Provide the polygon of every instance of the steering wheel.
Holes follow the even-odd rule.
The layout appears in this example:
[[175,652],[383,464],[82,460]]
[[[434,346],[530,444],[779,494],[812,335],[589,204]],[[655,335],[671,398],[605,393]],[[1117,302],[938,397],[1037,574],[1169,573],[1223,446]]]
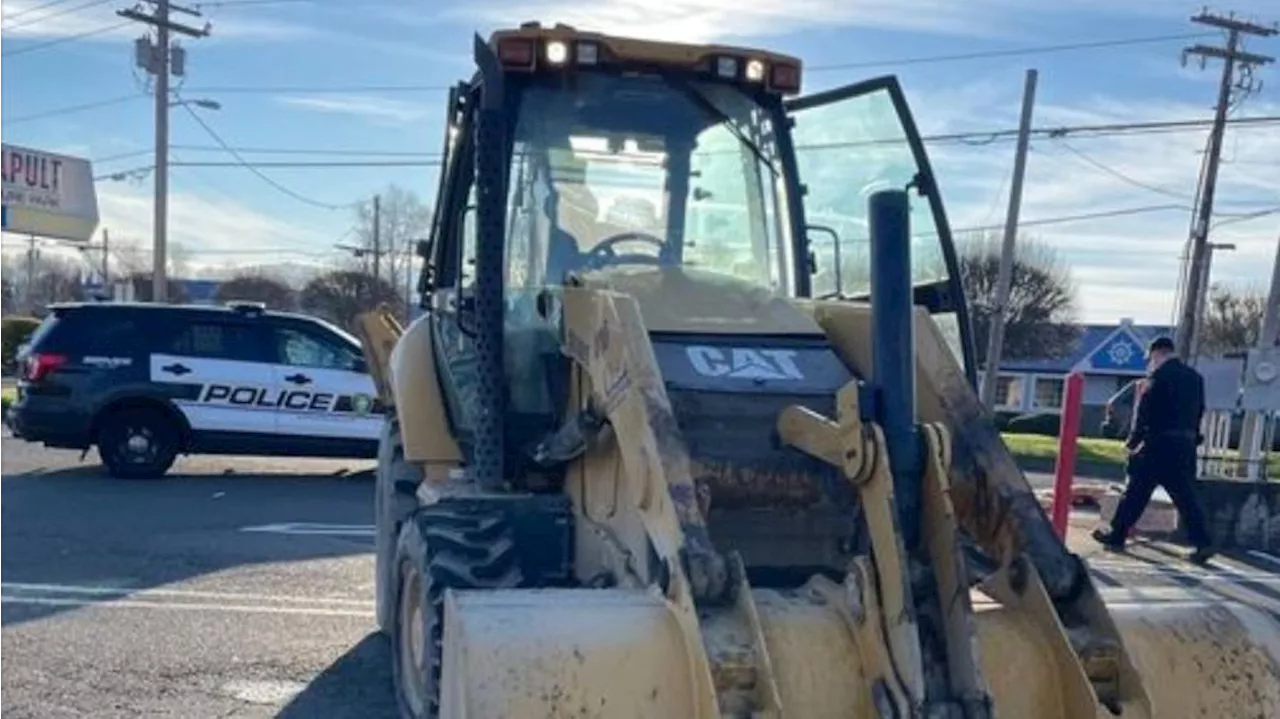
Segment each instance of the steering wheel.
[[[661,265],[665,259],[667,245],[664,240],[648,233],[637,231],[629,231],[616,234],[600,241],[587,253],[583,263],[589,267],[595,269],[611,264],[631,263]],[[659,255],[641,254],[637,253],[619,254],[614,250],[614,246],[623,242],[637,240],[655,244],[659,249]]]

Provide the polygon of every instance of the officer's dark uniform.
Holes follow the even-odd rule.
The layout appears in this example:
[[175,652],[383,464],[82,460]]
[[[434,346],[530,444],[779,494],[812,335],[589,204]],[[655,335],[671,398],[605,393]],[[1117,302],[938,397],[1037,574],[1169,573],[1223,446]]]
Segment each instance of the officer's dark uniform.
[[[1171,497],[1184,523],[1189,540],[1196,548],[1191,561],[1203,562],[1212,554],[1205,516],[1196,493],[1196,468],[1201,420],[1205,410],[1204,380],[1199,373],[1176,357],[1169,357],[1149,377],[1146,389],[1138,403],[1136,420],[1127,442],[1130,450],[1138,449],[1131,462],[1129,483],[1115,513],[1110,534],[1095,531],[1094,538],[1113,549],[1122,548],[1128,532],[1141,516],[1157,486],[1163,486]],[[1172,342],[1165,337],[1152,341],[1151,350],[1172,350]]]

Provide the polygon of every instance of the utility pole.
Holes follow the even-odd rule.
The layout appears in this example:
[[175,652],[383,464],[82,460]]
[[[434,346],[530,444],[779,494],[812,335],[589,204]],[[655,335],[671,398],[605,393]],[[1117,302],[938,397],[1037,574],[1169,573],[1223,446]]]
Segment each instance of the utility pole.
[[109,265],[109,235],[108,230],[104,227],[102,235],[102,273],[104,292],[111,292]]
[[375,194],[373,199],[372,258],[373,276],[375,283],[380,276],[381,245],[380,236],[380,195]]
[[33,313],[35,309],[35,286],[34,284],[36,260],[38,256],[37,242],[37,238],[34,234],[29,236],[28,241],[25,294],[28,313]]
[[[1206,165],[1199,194],[1200,200],[1191,229],[1190,261],[1176,336],[1176,352],[1190,363],[1194,363],[1195,336],[1199,328],[1199,309],[1204,305],[1208,284],[1208,237],[1214,202],[1218,170],[1228,110],[1233,104],[1233,90],[1239,90],[1241,98],[1253,91],[1252,67],[1272,62],[1274,58],[1247,52],[1242,49],[1242,35],[1272,36],[1277,30],[1234,18],[1215,15],[1205,11],[1190,19],[1196,23],[1226,30],[1228,34],[1226,49],[1199,44],[1183,49],[1183,63],[1188,55],[1198,55],[1203,67],[1207,58],[1220,59],[1224,62],[1213,126],[1211,132]],[[1239,82],[1235,78],[1238,65],[1241,76]]]
[[413,286],[413,259],[415,255],[411,246],[407,240],[404,250],[404,255],[405,269],[404,273],[405,305],[405,322],[406,326],[412,320],[413,314],[412,310],[413,306],[412,300]]
[[1020,205],[1030,134],[1038,71],[1029,68],[1026,73],[1019,129],[1001,257],[998,274],[996,303],[989,321],[989,333],[981,396],[982,403],[994,411],[1002,350],[1005,320],[1011,288]]
[[202,14],[197,10],[171,4],[169,0],[145,0],[155,7],[150,16],[132,8],[117,11],[117,15],[152,26],[156,29],[156,40],[154,44],[146,36],[135,41],[135,62],[146,71],[155,76],[155,151],[152,302],[167,302],[167,223],[170,75],[184,76],[185,52],[181,47],[170,45],[170,33],[174,32],[194,38],[206,37],[210,31],[208,23],[202,30],[170,21],[171,11],[198,17]]

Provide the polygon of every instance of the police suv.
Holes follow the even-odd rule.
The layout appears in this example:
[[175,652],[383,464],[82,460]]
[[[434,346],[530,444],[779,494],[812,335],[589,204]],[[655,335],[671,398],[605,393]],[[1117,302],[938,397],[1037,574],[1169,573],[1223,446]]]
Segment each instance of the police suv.
[[265,310],[261,304],[233,303],[225,307],[131,303],[70,303],[54,305],[19,357],[23,370],[7,420],[14,436],[53,447],[86,450],[95,444],[105,466],[115,478],[154,478],[165,474],[179,453],[375,458],[383,414],[357,338],[315,317]]

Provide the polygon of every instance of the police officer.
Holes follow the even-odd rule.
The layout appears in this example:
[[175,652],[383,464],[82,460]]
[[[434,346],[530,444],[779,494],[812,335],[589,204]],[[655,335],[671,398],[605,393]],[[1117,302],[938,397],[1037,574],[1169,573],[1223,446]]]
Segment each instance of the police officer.
[[1204,564],[1213,554],[1204,513],[1196,493],[1197,446],[1201,439],[1199,428],[1205,408],[1204,381],[1199,373],[1176,357],[1174,343],[1170,338],[1162,336],[1153,340],[1148,347],[1149,375],[1146,388],[1138,403],[1136,420],[1127,441],[1131,459],[1129,466],[1130,479],[1113,519],[1110,533],[1097,528],[1091,536],[1112,551],[1123,551],[1126,535],[1143,513],[1156,487],[1163,486],[1173,501],[1195,549],[1187,558],[1195,564]]

